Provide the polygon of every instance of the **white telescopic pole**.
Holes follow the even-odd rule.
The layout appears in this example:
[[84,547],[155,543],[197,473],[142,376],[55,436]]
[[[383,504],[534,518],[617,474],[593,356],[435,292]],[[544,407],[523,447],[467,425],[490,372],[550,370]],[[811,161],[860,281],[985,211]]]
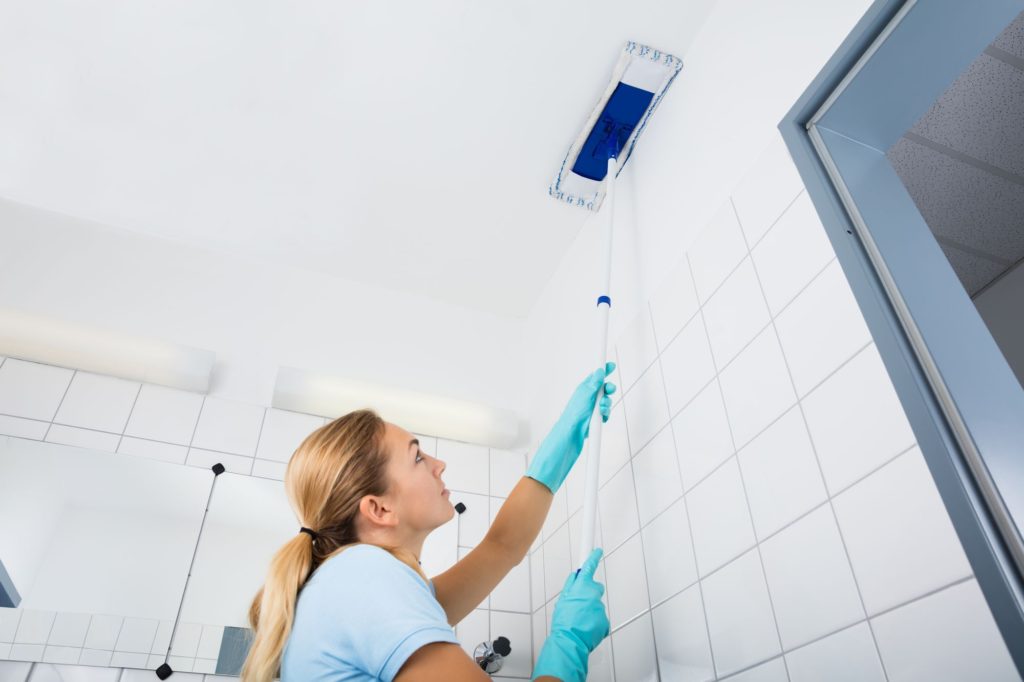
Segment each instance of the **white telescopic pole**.
[[[589,434],[589,454],[586,471],[582,527],[579,556],[580,568],[594,549],[599,480],[599,469],[602,435],[602,421],[599,408],[593,413]],[[605,241],[605,258],[602,285],[597,307],[600,318],[600,353],[598,367],[604,367],[608,357],[608,336],[609,316],[611,304],[610,293],[612,258],[612,242],[614,218],[614,186],[617,169],[617,160],[613,157],[607,160],[607,188],[606,193],[607,215]],[[598,395],[598,405],[604,394],[603,384]]]

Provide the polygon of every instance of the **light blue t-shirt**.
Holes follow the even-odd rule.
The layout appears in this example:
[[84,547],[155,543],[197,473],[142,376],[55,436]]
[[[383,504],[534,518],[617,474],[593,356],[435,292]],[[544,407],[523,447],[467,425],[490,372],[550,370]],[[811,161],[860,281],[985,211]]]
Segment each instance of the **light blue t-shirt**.
[[442,607],[436,599],[432,581],[429,586],[413,569],[380,547],[360,543],[347,548],[318,567],[300,593],[293,626],[282,657],[281,682],[324,682],[378,680],[391,681],[408,658],[421,647],[432,642],[458,642]]

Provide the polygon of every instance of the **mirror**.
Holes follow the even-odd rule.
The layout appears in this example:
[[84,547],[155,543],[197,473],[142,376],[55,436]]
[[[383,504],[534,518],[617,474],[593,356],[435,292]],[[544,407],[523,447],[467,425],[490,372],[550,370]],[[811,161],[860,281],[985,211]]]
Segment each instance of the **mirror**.
[[197,550],[191,578],[182,606],[181,618],[168,661],[175,671],[238,675],[248,648],[248,610],[254,596],[263,583],[271,560],[275,552],[296,534],[300,526],[289,505],[282,482],[229,473],[217,477],[204,528]]
[[0,436],[0,597],[6,605],[0,609],[0,659],[154,669],[164,662],[214,476],[211,471],[152,460]]

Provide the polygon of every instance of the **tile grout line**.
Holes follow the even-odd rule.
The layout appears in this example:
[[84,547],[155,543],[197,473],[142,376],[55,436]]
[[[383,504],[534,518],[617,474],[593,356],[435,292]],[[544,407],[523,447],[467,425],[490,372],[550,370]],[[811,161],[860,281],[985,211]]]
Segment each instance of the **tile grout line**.
[[[757,538],[756,529],[743,474],[738,455],[739,449],[736,445],[735,434],[732,427],[729,413],[719,379],[718,384],[726,415],[726,419],[733,445],[737,470],[739,474],[745,504],[747,508],[754,544],[760,564],[774,624],[780,653],[784,650],[777,614],[768,579],[760,543]],[[742,238],[747,249],[748,255],[762,294],[762,299],[769,313],[769,325],[774,326],[774,321],[771,315],[771,309],[761,286],[753,256],[733,201],[730,195],[728,202],[739,225]],[[787,662],[782,658],[787,677],[790,676]],[[716,365],[716,377],[719,376]],[[794,399],[797,394],[794,388]],[[711,342],[709,336],[708,340],[709,346]]]
[[115,450],[115,454],[119,451],[124,439],[126,430],[131,418],[137,405],[144,383],[140,381],[139,389],[136,394],[135,398],[122,427]]
[[[803,406],[803,401],[800,397],[792,372],[788,358],[781,342],[776,323],[776,318],[772,317],[770,323],[784,363],[789,380],[803,424],[805,432],[809,439],[823,486],[828,494],[828,486],[821,463],[819,454],[806,417]],[[862,611],[867,619],[867,611],[864,599],[853,565],[847,545],[835,510],[832,496],[828,495],[827,501],[835,527],[840,539],[847,565],[855,585]],[[868,625],[877,656],[887,682],[889,678],[880,650],[874,629],[869,620]],[[765,304],[769,305],[766,293],[756,265],[752,259],[755,275]],[[847,362],[861,352],[857,351]],[[766,577],[766,587],[771,591]]]
[[262,434],[270,408],[264,408],[264,409],[257,435],[256,445],[253,452],[252,461],[250,464],[249,476],[254,476],[255,461],[256,461]]
[[[696,550],[688,504],[682,473],[682,465],[679,459],[679,452],[674,431],[673,420],[670,416],[669,425],[673,441],[673,449],[676,461],[682,493],[680,497],[682,500],[684,513],[686,516],[687,528],[690,538],[690,547],[693,558],[693,565],[696,585],[698,589],[708,645],[709,654],[711,658],[712,671],[717,671],[717,666],[715,662],[714,649],[711,638],[707,612],[706,602],[703,590],[703,586],[696,562]],[[696,287],[693,271],[688,252],[684,256],[692,283]],[[706,327],[703,317],[703,310],[701,306],[696,314],[700,316],[701,324],[705,326],[705,338],[707,335]],[[662,378],[667,400],[667,387],[664,380],[664,371],[662,366]],[[692,583],[671,597],[675,596],[692,587]],[[648,524],[652,523],[661,514],[657,514]],[[708,384],[717,380],[717,374]],[[672,502],[662,513],[676,503]],[[667,599],[659,603],[666,603]],[[652,605],[652,612],[655,605]],[[640,532],[644,531],[642,527]]]
[[[645,583],[645,590],[647,597],[647,610],[641,613],[641,617],[645,614],[651,614],[649,619],[651,640],[654,649],[655,669],[658,679],[661,679],[660,663],[658,655],[657,639],[655,635],[653,617],[653,609],[651,605],[650,586],[648,578],[649,573],[647,565],[642,532],[642,523],[639,510],[639,492],[637,488],[636,472],[633,463],[635,458],[630,447],[630,457],[628,463],[630,467],[633,480],[634,504],[637,513],[638,527],[636,535],[639,539],[640,547],[640,556],[643,567]],[[659,353],[651,366],[657,365],[658,376],[662,379],[663,396],[668,410],[668,403]],[[654,330],[653,317],[648,300],[646,304],[648,323],[657,348],[656,332]],[[624,424],[628,441],[628,424]],[[653,437],[648,443],[653,442]],[[605,578],[607,579],[607,567]],[[669,421],[667,426],[671,426]],[[659,432],[664,430],[664,426]]]
[[42,439],[43,442],[47,442],[46,439],[50,431],[63,403],[78,372],[78,370],[72,370],[72,375],[65,389],[61,399],[58,405],[50,419],[45,433]]

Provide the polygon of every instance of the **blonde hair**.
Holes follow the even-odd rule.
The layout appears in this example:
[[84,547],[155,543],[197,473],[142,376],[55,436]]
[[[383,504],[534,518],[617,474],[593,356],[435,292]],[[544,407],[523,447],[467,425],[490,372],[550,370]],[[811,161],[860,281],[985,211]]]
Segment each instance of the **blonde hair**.
[[[249,611],[250,625],[255,634],[241,673],[242,682],[269,682],[278,674],[284,649],[293,624],[298,595],[312,572],[325,561],[349,546],[360,543],[356,531],[360,500],[366,495],[384,495],[389,487],[387,468],[389,457],[383,446],[385,422],[372,410],[357,410],[332,421],[308,435],[292,455],[285,472],[284,485],[291,505],[302,525],[317,532],[316,540],[306,533],[298,533],[277,551],[271,562],[264,585],[256,594]],[[429,582],[412,553],[402,548],[381,546],[408,565]]]

